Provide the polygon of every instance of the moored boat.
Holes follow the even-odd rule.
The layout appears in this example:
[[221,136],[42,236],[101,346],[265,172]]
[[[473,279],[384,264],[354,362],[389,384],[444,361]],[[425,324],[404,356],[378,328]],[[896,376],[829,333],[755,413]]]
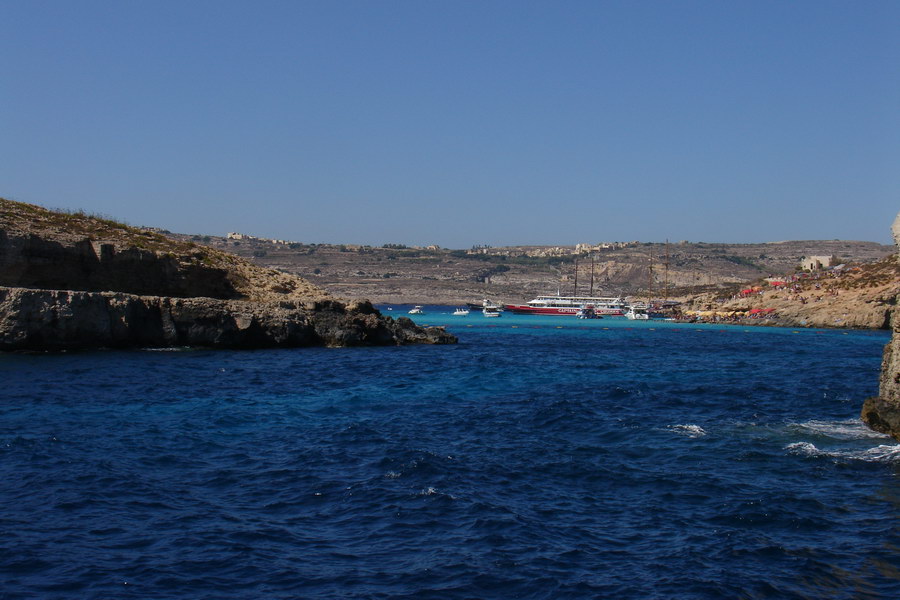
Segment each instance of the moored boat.
[[417,305],[412,308],[412,309],[408,311],[408,314],[425,314],[425,313],[421,305]]
[[597,314],[594,309],[593,305],[585,305],[580,307],[577,313],[576,312],[576,317],[580,319],[596,319],[603,318],[602,316]]
[[457,308],[452,314],[455,316],[466,316],[470,314],[469,310],[465,308]]
[[505,307],[501,304],[496,303],[488,299],[483,299],[481,303],[467,303],[467,307],[471,310],[482,310],[486,308],[495,309],[502,311]]
[[640,305],[630,305],[627,310],[625,314],[626,318],[630,320],[648,320],[649,318],[648,307]]
[[602,316],[624,316],[627,307],[621,297],[596,297],[574,296],[544,295],[546,296],[539,296],[525,304],[505,304],[505,309],[515,314],[527,314],[569,316],[576,316],[583,306],[591,306],[595,314]]

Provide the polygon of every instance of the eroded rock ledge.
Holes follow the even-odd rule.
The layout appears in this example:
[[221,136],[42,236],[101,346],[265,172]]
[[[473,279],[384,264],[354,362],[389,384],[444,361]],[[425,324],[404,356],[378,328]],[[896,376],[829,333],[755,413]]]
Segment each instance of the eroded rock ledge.
[[132,227],[104,217],[62,212],[0,198],[0,351],[148,347],[264,348],[269,347],[394,345],[417,343],[438,344],[457,342],[456,338],[439,328],[422,328],[406,318],[395,320],[381,315],[368,301],[342,302],[298,276],[263,268],[228,253],[169,238],[158,232]]
[[[861,414],[862,420],[872,429],[892,436],[895,440],[900,441],[900,305],[895,305],[892,320],[892,339],[886,346],[884,351],[878,396],[867,399],[864,403]],[[895,243],[900,247],[900,213],[893,223],[893,234]]]
[[456,338],[440,328],[422,328],[406,318],[393,319],[382,316],[368,301],[346,304],[333,300],[310,302],[288,301],[265,303],[207,298],[181,298],[146,296],[115,292],[91,292],[0,287],[0,350],[58,350],[102,348],[161,347],[261,348],[272,347],[401,345],[414,343],[443,344],[456,342]]

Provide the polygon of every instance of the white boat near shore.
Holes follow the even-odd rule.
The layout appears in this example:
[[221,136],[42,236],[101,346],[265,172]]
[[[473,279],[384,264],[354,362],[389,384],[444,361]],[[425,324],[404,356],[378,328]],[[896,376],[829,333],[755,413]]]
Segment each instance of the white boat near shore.
[[496,303],[491,300],[487,299],[483,299],[481,303],[467,303],[467,307],[472,310],[495,309],[502,312],[504,309],[504,305]]
[[630,320],[649,320],[648,307],[635,305],[631,305],[625,313],[625,317]]

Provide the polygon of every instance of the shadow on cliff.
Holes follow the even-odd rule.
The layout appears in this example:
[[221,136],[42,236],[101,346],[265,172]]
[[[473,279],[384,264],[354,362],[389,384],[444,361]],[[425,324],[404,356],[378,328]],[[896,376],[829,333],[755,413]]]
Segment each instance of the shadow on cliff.
[[194,263],[188,263],[174,254],[158,254],[152,251],[135,247],[119,250],[112,244],[95,243],[87,239],[68,245],[34,235],[10,238],[5,231],[0,230],[0,286],[99,292],[106,291],[185,298],[190,297],[205,297],[221,299],[240,299],[244,296],[236,290],[226,270],[205,265],[199,257]]

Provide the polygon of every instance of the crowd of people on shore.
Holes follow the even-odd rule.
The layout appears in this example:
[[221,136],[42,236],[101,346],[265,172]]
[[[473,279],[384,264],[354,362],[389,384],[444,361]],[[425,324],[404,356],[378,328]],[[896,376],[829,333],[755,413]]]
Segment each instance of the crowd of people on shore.
[[674,320],[678,322],[695,323],[734,323],[761,324],[775,320],[778,316],[775,309],[760,309],[755,311],[687,311],[675,315]]
[[[746,288],[728,297],[720,297],[715,301],[719,306],[729,302],[744,299],[753,301],[757,298],[781,298],[804,305],[811,302],[818,303],[829,297],[838,297],[839,291],[832,281],[843,277],[846,271],[843,267],[811,272],[796,273],[782,279],[772,277],[766,278],[767,286],[759,285]],[[707,310],[685,311],[676,315],[674,319],[685,322],[722,323],[749,323],[770,322],[779,318],[775,308],[729,309],[722,307],[716,309],[709,305]]]
[[[767,279],[769,287],[756,286],[742,290],[738,293],[731,296],[729,300],[735,300],[749,298],[756,296],[762,297],[775,292],[786,292],[785,298],[804,304],[811,301],[819,302],[828,297],[837,297],[839,293],[838,288],[828,281],[842,277],[844,273],[844,269],[832,269],[827,271],[795,274],[783,280]],[[720,298],[718,302],[722,303],[728,300]]]

